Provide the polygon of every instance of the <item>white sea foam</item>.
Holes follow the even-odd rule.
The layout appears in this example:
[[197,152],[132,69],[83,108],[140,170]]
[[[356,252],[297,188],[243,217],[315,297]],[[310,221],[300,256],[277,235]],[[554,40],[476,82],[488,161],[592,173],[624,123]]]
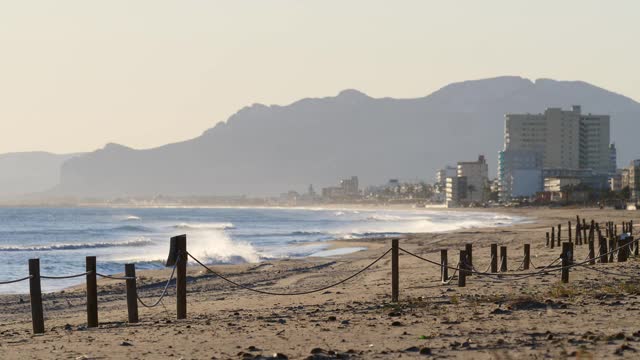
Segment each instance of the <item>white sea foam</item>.
[[[187,249],[190,254],[202,261],[206,263],[234,263],[259,262],[261,257],[257,250],[248,242],[238,241],[234,241],[221,229],[204,229],[199,231],[195,231],[187,234]],[[130,253],[126,255],[119,255],[111,259],[114,261],[164,261],[168,255],[168,243],[165,241],[155,243],[151,246],[145,247],[144,252],[134,253]]]
[[234,224],[227,222],[223,223],[181,223],[173,226],[174,228],[179,229],[205,230],[208,229],[230,229],[234,228]]

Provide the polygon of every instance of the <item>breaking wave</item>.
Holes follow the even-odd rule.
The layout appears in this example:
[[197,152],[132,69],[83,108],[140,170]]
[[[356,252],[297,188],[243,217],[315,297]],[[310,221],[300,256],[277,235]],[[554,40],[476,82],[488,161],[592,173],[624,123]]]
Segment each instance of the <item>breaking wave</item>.
[[104,248],[125,247],[140,247],[150,245],[154,242],[148,239],[137,239],[135,240],[116,242],[104,242],[88,243],[66,244],[60,244],[41,246],[14,246],[0,247],[0,252],[14,252],[37,251],[73,250],[82,249]]
[[178,229],[206,230],[217,230],[234,229],[234,224],[226,222],[228,223],[203,223],[199,224],[181,223],[173,226],[173,228]]

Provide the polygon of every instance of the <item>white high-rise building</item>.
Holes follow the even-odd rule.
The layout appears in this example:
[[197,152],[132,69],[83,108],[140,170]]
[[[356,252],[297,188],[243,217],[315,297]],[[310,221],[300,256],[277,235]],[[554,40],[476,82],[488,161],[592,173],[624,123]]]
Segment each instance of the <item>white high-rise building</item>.
[[499,162],[499,180],[501,184],[501,200],[506,200],[517,195],[511,193],[509,183],[530,184],[529,188],[520,188],[520,194],[542,191],[540,180],[532,181],[525,179],[515,179],[514,176],[527,176],[536,172],[540,164],[530,167],[519,159],[532,159],[531,153],[539,154],[542,169],[590,169],[595,175],[602,175],[606,186],[606,175],[611,171],[610,142],[610,116],[604,115],[581,114],[581,106],[573,106],[571,110],[563,110],[559,108],[547,108],[543,114],[506,114],[505,119],[504,150],[500,153]]

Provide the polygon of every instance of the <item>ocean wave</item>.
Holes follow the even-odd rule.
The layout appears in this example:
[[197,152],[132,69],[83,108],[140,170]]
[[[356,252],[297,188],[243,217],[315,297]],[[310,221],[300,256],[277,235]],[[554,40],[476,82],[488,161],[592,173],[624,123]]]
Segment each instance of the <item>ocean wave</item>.
[[411,220],[406,217],[396,216],[397,215],[379,214],[375,214],[370,216],[369,216],[365,219],[367,220],[380,221],[404,221]]
[[125,226],[114,227],[116,228],[104,229],[90,229],[87,231],[98,231],[102,232],[117,231],[138,232],[152,232],[153,230],[149,228],[143,226],[131,225],[123,225]]
[[226,222],[228,223],[202,223],[198,224],[184,223],[177,224],[172,227],[178,229],[206,230],[217,230],[234,229],[234,224]]
[[131,215],[126,217],[122,220],[125,221],[137,221],[141,220],[141,218],[137,216],[133,215]]
[[140,247],[149,245],[153,243],[150,239],[137,239],[135,240],[116,242],[105,242],[87,243],[65,244],[42,245],[30,246],[14,246],[0,247],[0,252],[17,252],[40,251],[74,250],[81,249],[103,248],[126,247]]

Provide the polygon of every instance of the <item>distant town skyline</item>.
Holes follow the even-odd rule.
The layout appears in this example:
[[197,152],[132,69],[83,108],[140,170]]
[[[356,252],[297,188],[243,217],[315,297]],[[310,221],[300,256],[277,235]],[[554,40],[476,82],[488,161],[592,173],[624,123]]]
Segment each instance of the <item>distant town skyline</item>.
[[380,1],[182,1],[114,1],[102,2],[68,1],[3,2],[0,6],[0,41],[3,45],[3,55],[0,59],[0,153],[39,150],[61,153],[92,151],[111,141],[135,148],[148,148],[192,138],[251,103],[286,105],[301,98],[333,96],[343,89],[355,88],[373,97],[413,98],[425,96],[452,82],[506,75],[586,81],[635,99],[640,100],[640,72],[636,71],[640,50],[635,46],[640,3],[622,0],[603,7],[600,1],[537,1],[533,2],[477,1],[450,2],[414,1],[395,3]]

